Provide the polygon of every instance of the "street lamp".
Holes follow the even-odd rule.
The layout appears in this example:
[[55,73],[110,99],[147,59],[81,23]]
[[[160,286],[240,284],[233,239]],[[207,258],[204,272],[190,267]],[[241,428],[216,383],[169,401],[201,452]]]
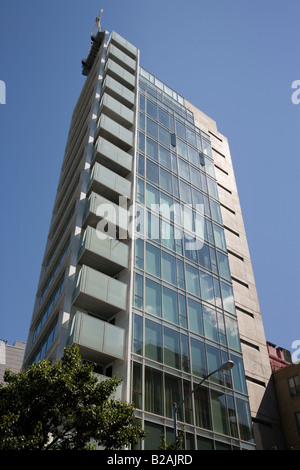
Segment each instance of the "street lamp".
[[202,379],[186,397],[178,404],[174,403],[173,406],[174,427],[174,440],[176,443],[177,435],[177,412],[178,410],[183,404],[200,386],[200,385],[212,375],[218,372],[220,372],[232,369],[234,365],[233,361],[230,360],[225,363],[224,363],[217,369],[210,373]]

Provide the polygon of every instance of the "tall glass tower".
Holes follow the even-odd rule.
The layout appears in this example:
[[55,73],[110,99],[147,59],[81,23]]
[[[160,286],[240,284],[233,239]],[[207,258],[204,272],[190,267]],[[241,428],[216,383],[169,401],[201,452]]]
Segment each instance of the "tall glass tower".
[[83,360],[95,363],[100,379],[118,374],[124,380],[118,392],[122,399],[134,402],[137,416],[150,433],[141,445],[141,449],[157,449],[162,431],[170,442],[173,438],[173,403],[182,401],[200,380],[229,360],[234,362],[234,369],[211,375],[178,411],[178,428],[185,428],[185,449],[246,449],[265,448],[267,442],[278,445],[280,438],[275,405],[270,401],[265,405],[266,392],[270,394],[270,367],[255,285],[227,139],[219,133],[215,122],[189,103],[183,97],[141,66],[139,50],[115,32],[98,31],[92,38],[89,55],[82,63],[82,73],[87,77],[73,114],[46,246],[24,361],[25,366],[44,357],[54,362],[60,358],[66,345],[78,344]]

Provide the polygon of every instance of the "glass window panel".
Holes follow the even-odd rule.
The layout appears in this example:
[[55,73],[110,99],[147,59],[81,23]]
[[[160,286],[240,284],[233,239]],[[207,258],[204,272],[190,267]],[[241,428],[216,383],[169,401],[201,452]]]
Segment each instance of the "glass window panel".
[[138,315],[134,315],[133,334],[133,352],[137,354],[142,355],[143,353],[143,319],[142,317]]
[[184,265],[182,260],[177,259],[177,284],[179,288],[184,289],[185,289],[184,271]]
[[173,195],[177,197],[179,197],[178,179],[177,176],[173,175],[172,175],[172,181]]
[[219,341],[219,336],[218,329],[217,318],[215,310],[203,305],[203,316],[204,326],[205,336],[210,339],[214,341]]
[[147,319],[145,321],[145,356],[150,359],[154,360],[158,362],[162,362],[162,329],[161,325]]
[[180,139],[178,137],[177,142],[177,147],[178,155],[182,156],[184,159],[188,159],[187,144]]
[[209,247],[207,244],[203,243],[201,248],[197,250],[198,252],[198,263],[205,268],[206,268],[209,270],[211,270],[211,265],[210,258]]
[[235,390],[242,393],[247,394],[247,388],[245,378],[243,362],[241,358],[233,355],[231,355],[230,358],[234,363],[234,366],[231,371],[233,380],[233,386]]
[[209,275],[202,272],[200,272],[200,276],[201,294],[202,298],[208,302],[213,303],[215,303],[213,280],[212,276]]
[[238,424],[240,435],[240,439],[251,442],[254,442],[253,435],[252,425],[250,411],[248,402],[243,401],[239,399],[236,399],[237,412],[238,418]]
[[171,153],[171,167],[172,171],[176,173],[176,174],[178,173],[177,164],[177,156],[173,153]]
[[189,205],[184,203],[184,204],[181,205],[181,210],[182,224],[183,226],[187,231],[194,232],[194,214],[190,206]]
[[219,270],[220,276],[230,281],[231,279],[230,270],[229,266],[228,257],[222,253],[218,251],[217,252],[218,262],[219,266]]
[[188,337],[185,335],[181,334],[181,366],[182,370],[186,372],[190,372],[190,363],[189,350],[189,346]]
[[165,287],[163,287],[163,316],[164,320],[165,320],[178,324],[178,299],[177,292],[174,291]]
[[194,131],[187,127],[186,128],[186,139],[191,145],[196,146],[196,135]]
[[214,273],[218,274],[217,262],[216,255],[216,250],[212,247],[210,247],[210,252],[211,268]]
[[202,310],[202,306],[200,303],[188,298],[188,309],[189,325],[189,329],[193,332],[198,334],[203,335],[203,325]]
[[[195,415],[196,426],[207,429],[212,429],[210,406],[209,393],[207,388],[200,386],[194,393]],[[194,383],[194,387],[197,385]],[[199,448],[199,442],[198,444],[198,450]]]
[[147,114],[151,116],[155,119],[157,119],[157,106],[149,100],[147,98]]
[[144,111],[145,109],[145,96],[141,94],[139,96],[139,105],[140,109]]
[[[190,423],[188,424],[193,424],[193,413],[192,396],[190,396],[184,403],[184,410],[185,422]],[[191,382],[184,380],[183,382],[183,386],[184,394],[183,392],[184,397],[187,397],[189,393],[190,393],[192,389],[191,386]]]
[[175,248],[174,239],[174,226],[168,222],[162,219],[161,224],[161,244],[165,247],[171,249],[173,252]]
[[208,174],[214,178],[216,178],[215,171],[214,163],[207,158],[205,156],[205,166],[207,174]]
[[135,265],[141,269],[143,269],[144,265],[144,243],[142,239],[138,238],[137,238],[135,242]]
[[139,202],[144,203],[144,181],[142,179],[138,178],[137,183],[137,194],[136,198]]
[[179,294],[178,298],[179,308],[179,323],[181,327],[187,328],[187,316],[186,303],[186,299],[184,295]]
[[145,134],[143,134],[143,133],[139,131],[138,136],[138,149],[142,152],[144,153],[145,151]]
[[234,300],[233,291],[232,287],[228,285],[223,282],[221,282],[221,288],[223,303],[224,309],[229,312],[234,314],[235,312],[235,307]]
[[161,317],[161,285],[149,279],[146,279],[145,290],[145,310],[150,313],[159,317]]
[[167,146],[168,147],[170,147],[170,140],[171,142],[170,132],[162,127],[160,126],[158,126],[158,138],[159,142]]
[[159,182],[159,166],[150,160],[148,158],[147,160],[146,175],[147,179],[151,181],[156,184],[160,183]]
[[202,189],[206,194],[208,192],[206,178],[205,174],[201,172],[200,175],[201,179],[201,183]]
[[237,421],[236,411],[233,397],[231,396],[227,396],[228,412],[229,420],[230,432],[231,436],[238,438],[238,434]]
[[229,434],[229,430],[226,405],[226,398],[225,394],[215,390],[211,390],[211,402],[212,408],[213,426],[213,430],[216,432],[227,435]]
[[211,212],[212,219],[217,222],[221,224],[222,224],[222,218],[220,206],[219,204],[212,200],[210,200]]
[[159,122],[167,127],[169,127],[169,116],[167,112],[158,107],[158,120]]
[[202,139],[203,151],[204,153],[212,158],[212,151],[210,143],[204,139]]
[[146,142],[146,151],[147,155],[154,159],[158,161],[158,144],[155,142],[149,137],[147,137]]
[[191,167],[190,169],[191,179],[191,183],[199,189],[202,189],[201,178],[200,171],[196,170],[196,169]]
[[214,224],[213,225],[213,230],[215,239],[215,243],[217,247],[225,251],[226,251],[226,244],[225,239],[224,232],[222,228]]
[[188,181],[190,180],[189,167],[189,165],[181,159],[179,157],[178,161],[179,169],[179,176],[180,176]]
[[214,450],[213,447],[213,441],[208,439],[199,437],[197,435],[197,450]]
[[213,280],[215,296],[215,305],[220,308],[222,308],[222,300],[221,296],[220,285],[219,278],[215,278],[214,276]]
[[164,328],[164,364],[179,369],[181,368],[180,359],[180,340],[179,333],[175,331],[168,328]]
[[219,198],[218,194],[217,183],[216,182],[209,178],[207,178],[208,192],[210,196],[218,200]]
[[152,205],[159,205],[159,193],[158,189],[154,188],[152,185],[146,184],[146,203],[147,207],[151,208]]
[[192,204],[191,188],[187,183],[180,179],[179,183],[180,185],[180,196],[182,201],[187,204]]
[[172,193],[172,183],[171,174],[167,171],[161,167],[160,168],[159,174],[160,178],[159,180],[160,184],[160,187],[171,193]]
[[146,272],[147,272],[158,277],[162,276],[161,275],[161,254],[160,249],[151,244],[147,243],[146,244],[146,250],[145,254],[146,258],[146,264],[145,268]]
[[185,271],[186,285],[187,291],[196,296],[200,297],[200,286],[199,281],[198,270],[190,265],[186,263],[185,264]]
[[162,372],[146,366],[145,369],[145,411],[147,411],[155,414],[162,415],[163,413],[163,402],[164,404],[163,395],[163,379]]
[[171,155],[170,151],[161,146],[159,146],[159,157],[160,163],[170,169],[171,169]]
[[185,140],[186,140],[186,129],[184,125],[185,124],[183,124],[177,120],[175,120],[176,124],[176,133]]
[[141,364],[133,363],[133,375],[132,396],[132,401],[134,404],[135,408],[142,409],[142,368]]
[[139,112],[139,128],[143,131],[145,131],[145,115],[143,113]]
[[194,261],[196,264],[197,262],[197,247],[196,238],[191,236],[187,234],[184,234],[184,252],[186,257],[192,261]]
[[195,207],[198,212],[204,213],[204,206],[203,197],[201,192],[196,190],[197,189],[192,188],[192,201],[193,207]]
[[134,305],[138,308],[143,308],[143,276],[139,275],[140,274],[135,273],[135,278],[134,293],[135,291],[134,300]]
[[[208,373],[211,373],[218,369],[222,364],[221,350],[209,345],[208,345],[206,347],[207,357]],[[210,379],[211,381],[219,384],[223,384],[223,377],[222,372],[218,372],[211,375]]]
[[151,135],[151,136],[157,140],[158,134],[158,126],[156,122],[155,122],[151,119],[147,117],[147,134]]
[[143,155],[139,154],[138,155],[138,162],[137,169],[138,173],[142,176],[144,176],[145,162],[145,157]]
[[175,285],[176,285],[176,258],[173,256],[169,254],[164,251],[162,251],[162,279]]
[[[173,403],[179,403],[183,399],[182,394],[182,383],[181,379],[169,374],[165,374],[165,386],[166,412],[166,416],[173,419]],[[178,408],[177,416],[178,420],[183,421],[183,407]]]

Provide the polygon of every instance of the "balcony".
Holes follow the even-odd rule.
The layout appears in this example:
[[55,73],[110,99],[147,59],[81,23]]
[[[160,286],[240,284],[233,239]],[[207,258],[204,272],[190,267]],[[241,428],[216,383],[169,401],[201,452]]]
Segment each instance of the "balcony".
[[109,319],[113,314],[126,309],[127,297],[127,285],[107,275],[85,265],[82,265],[76,276],[75,285],[75,289],[73,295],[73,305],[77,307],[98,315],[102,318]]
[[125,330],[119,327],[103,321],[95,317],[83,312],[77,311],[71,321],[68,341],[69,345],[75,344],[78,345],[81,355],[84,359],[90,361],[105,365],[115,359],[124,359],[125,339]]
[[107,50],[107,58],[111,58],[113,60],[130,73],[135,75],[136,67],[136,61],[129,56],[117,47],[111,43],[110,44]]
[[104,239],[99,238],[95,229],[89,226],[88,225],[83,235],[80,246],[78,256],[78,264],[82,265],[83,264],[100,271],[110,276],[114,276],[123,269],[128,268],[128,262],[129,250],[128,245],[117,240],[108,238]]
[[126,70],[121,66],[114,61],[110,59],[108,59],[105,68],[106,76],[110,76],[126,87],[131,90],[134,90],[136,83],[136,77]]
[[119,124],[127,129],[129,129],[133,126],[134,122],[134,112],[114,98],[106,93],[104,93],[102,97],[100,102],[99,113],[103,113],[112,119]]
[[[123,386],[124,382],[121,382],[118,386],[113,396],[116,399],[122,399],[123,393]],[[101,374],[95,373],[94,374],[94,375],[100,383],[105,380],[109,379],[110,378],[106,376]]]
[[117,33],[114,31],[112,31],[111,36],[111,44],[115,45],[121,50],[129,56],[134,59],[136,58],[138,52],[137,48],[122,37]]
[[107,75],[104,80],[102,88],[104,92],[116,99],[124,105],[130,109],[132,109],[134,105],[135,101],[135,94],[126,87],[113,78]]
[[129,150],[133,147],[133,133],[129,130],[112,119],[108,116],[101,114],[101,115],[97,123],[96,138],[100,135],[113,144],[120,147],[125,152]]
[[99,194],[117,204],[119,203],[119,197],[122,196],[127,199],[131,199],[131,182],[102,165],[96,162],[91,171],[90,181],[87,192],[88,196],[92,191]]
[[95,151],[93,156],[92,165],[96,161],[100,163],[106,167],[122,176],[127,176],[132,170],[132,156],[110,142],[101,137],[100,136],[97,140],[95,147]]
[[[92,192],[86,201],[86,205],[83,216],[83,222],[82,227],[85,228],[89,225],[100,230],[105,226],[109,229],[107,236],[126,239],[127,238],[127,234],[129,219],[127,208],[122,207],[97,194]],[[98,223],[102,221],[101,225]]]

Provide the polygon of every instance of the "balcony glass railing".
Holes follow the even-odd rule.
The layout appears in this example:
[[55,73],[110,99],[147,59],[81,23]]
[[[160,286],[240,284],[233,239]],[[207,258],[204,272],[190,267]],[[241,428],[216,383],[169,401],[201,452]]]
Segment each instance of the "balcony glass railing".
[[125,330],[119,327],[103,321],[95,317],[79,311],[78,310],[72,319],[71,323],[68,344],[76,344],[80,347],[87,348],[94,351],[94,354],[89,350],[89,357],[98,358],[100,363],[104,364],[112,360],[112,358],[120,359],[124,359]]

